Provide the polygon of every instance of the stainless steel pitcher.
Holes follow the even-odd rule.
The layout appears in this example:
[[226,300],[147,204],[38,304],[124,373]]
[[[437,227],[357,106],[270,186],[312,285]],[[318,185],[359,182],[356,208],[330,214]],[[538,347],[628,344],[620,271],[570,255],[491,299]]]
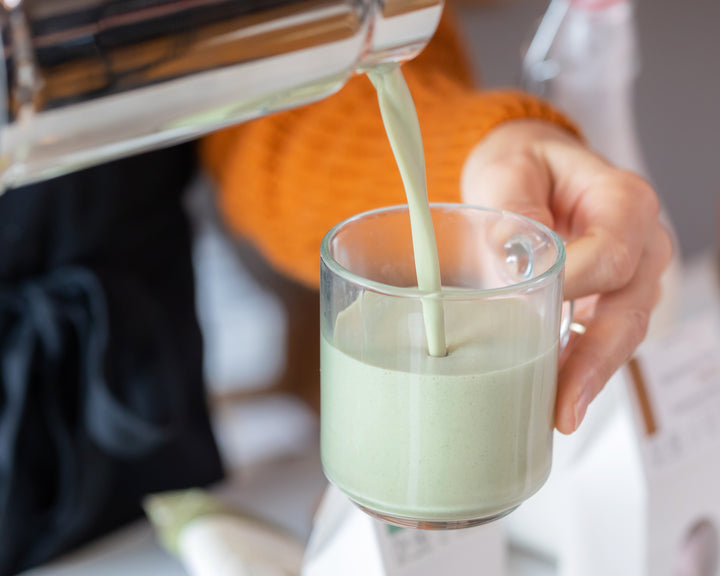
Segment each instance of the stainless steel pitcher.
[[442,11],[442,0],[0,0],[0,32],[4,59],[0,59],[0,130],[0,189],[56,176],[97,163],[165,145],[191,139],[224,126],[317,100],[338,90],[354,72],[386,62],[414,58],[434,33]]

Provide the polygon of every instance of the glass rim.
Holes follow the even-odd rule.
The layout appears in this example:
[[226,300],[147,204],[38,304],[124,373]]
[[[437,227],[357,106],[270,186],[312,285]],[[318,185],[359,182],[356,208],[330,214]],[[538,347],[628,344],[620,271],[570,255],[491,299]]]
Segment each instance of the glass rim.
[[503,287],[485,289],[475,288],[453,288],[451,292],[444,289],[440,292],[420,290],[416,287],[399,287],[366,278],[349,270],[340,264],[330,253],[330,244],[332,240],[341,229],[359,220],[380,214],[389,214],[395,212],[408,212],[409,208],[407,204],[387,206],[359,213],[343,220],[332,227],[324,236],[321,243],[321,260],[333,273],[358,286],[383,295],[407,298],[436,298],[446,300],[459,300],[483,297],[492,297],[532,291],[542,287],[559,276],[565,263],[566,255],[565,246],[558,234],[540,222],[511,211],[477,205],[460,203],[430,203],[430,209],[444,209],[450,211],[470,210],[496,214],[521,220],[535,227],[551,239],[557,250],[555,262],[544,272],[533,278]]

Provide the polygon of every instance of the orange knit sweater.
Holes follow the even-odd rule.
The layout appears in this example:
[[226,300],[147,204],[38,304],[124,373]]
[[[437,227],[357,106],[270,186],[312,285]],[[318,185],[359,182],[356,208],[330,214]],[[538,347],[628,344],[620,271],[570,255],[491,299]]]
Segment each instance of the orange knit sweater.
[[[297,110],[280,113],[219,132],[206,138],[200,147],[203,161],[219,185],[221,208],[231,227],[252,241],[272,264],[291,277],[310,286],[317,286],[319,281],[319,248],[322,237],[337,222],[356,213],[383,206],[405,203],[404,189],[383,127],[374,90],[366,76],[356,76],[335,96]],[[504,121],[521,118],[545,119],[574,130],[570,124],[544,102],[518,92],[480,92],[473,88],[469,69],[450,18],[446,15],[432,41],[420,56],[403,67],[404,73],[417,107],[425,148],[429,197],[431,201],[460,201],[460,172],[469,150],[491,129]]]

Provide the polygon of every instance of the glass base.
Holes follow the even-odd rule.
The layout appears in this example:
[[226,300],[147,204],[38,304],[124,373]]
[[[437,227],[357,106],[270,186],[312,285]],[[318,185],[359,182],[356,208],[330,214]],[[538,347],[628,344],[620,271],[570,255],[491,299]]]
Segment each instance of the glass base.
[[426,530],[451,530],[467,528],[483,525],[500,519],[506,516],[518,508],[519,504],[499,513],[493,515],[475,519],[451,521],[434,521],[420,520],[390,515],[375,511],[353,501],[353,503],[368,515],[385,523],[403,528],[410,528]]

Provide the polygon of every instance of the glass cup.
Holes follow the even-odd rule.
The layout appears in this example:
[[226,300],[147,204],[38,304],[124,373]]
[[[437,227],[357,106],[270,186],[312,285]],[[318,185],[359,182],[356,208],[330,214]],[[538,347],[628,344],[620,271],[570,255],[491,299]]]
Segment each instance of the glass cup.
[[[570,321],[561,329],[565,251],[561,239],[548,228],[525,217],[498,210],[455,204],[432,204],[431,211],[437,241],[443,289],[440,293],[421,293],[417,287],[407,205],[385,208],[357,215],[335,226],[324,238],[321,249],[321,442],[323,467],[327,478],[370,515],[395,525],[431,529],[461,528],[489,522],[507,514],[543,486],[551,467],[558,352]],[[429,356],[422,310],[429,304],[443,308],[447,353],[444,357]]]

